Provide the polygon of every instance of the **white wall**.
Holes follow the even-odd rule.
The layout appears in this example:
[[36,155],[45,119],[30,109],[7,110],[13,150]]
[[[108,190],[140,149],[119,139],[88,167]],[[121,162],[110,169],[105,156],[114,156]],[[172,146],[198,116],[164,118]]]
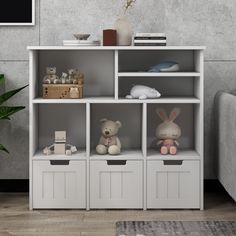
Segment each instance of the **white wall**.
[[[144,32],[166,32],[169,45],[207,45],[205,61],[205,178],[215,178],[216,158],[214,152],[214,148],[213,105],[213,99],[216,91],[236,89],[236,29],[236,5],[235,0],[146,0],[137,0],[135,5],[128,15],[135,31]],[[113,24],[120,12],[123,0],[89,0],[36,0],[36,27],[0,27],[0,73],[5,73],[7,80],[5,88],[8,90],[28,83],[28,54],[26,50],[26,45],[61,45],[63,39],[72,39],[72,33],[81,32],[92,33],[94,39],[101,38],[103,28],[113,28]],[[14,178],[28,178],[28,88],[18,96],[11,100],[12,104],[26,105],[27,109],[14,116],[11,123],[3,121],[0,125],[0,141],[6,145],[11,151],[11,158],[0,158],[0,179]]]

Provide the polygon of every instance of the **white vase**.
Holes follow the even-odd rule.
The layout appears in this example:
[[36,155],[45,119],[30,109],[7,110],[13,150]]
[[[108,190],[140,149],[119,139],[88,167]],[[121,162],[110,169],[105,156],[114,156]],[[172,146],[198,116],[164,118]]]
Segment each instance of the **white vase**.
[[127,17],[125,16],[121,16],[123,17],[118,18],[115,23],[115,28],[117,32],[117,45],[120,46],[130,46],[132,43],[132,28],[130,23]]

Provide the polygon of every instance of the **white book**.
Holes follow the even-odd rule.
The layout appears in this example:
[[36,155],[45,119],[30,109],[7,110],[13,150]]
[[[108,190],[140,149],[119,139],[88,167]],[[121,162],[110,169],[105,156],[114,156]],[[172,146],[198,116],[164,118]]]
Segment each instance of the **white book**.
[[63,44],[63,46],[100,46],[100,44]]
[[85,46],[90,45],[100,45],[100,41],[96,41],[80,40],[63,40],[63,44],[66,45],[87,45]]
[[139,40],[141,39],[137,40],[135,38],[134,43],[148,43],[146,44],[151,43],[165,43],[168,41],[166,40]]
[[134,36],[137,37],[166,37],[166,34],[164,33],[135,33]]

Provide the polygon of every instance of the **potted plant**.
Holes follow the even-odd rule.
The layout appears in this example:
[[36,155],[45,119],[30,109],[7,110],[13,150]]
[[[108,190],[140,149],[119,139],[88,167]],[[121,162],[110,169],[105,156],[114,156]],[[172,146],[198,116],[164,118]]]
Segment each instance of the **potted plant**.
[[117,32],[117,44],[120,46],[130,46],[132,43],[132,27],[126,15],[127,12],[132,6],[136,1],[137,0],[125,0],[124,10],[122,15],[116,20],[115,24],[115,28]]
[[[3,93],[5,94],[0,95],[0,120],[10,120],[10,116],[11,116],[15,113],[25,108],[24,106],[6,106],[2,104],[4,103],[10,99],[13,96],[19,92],[23,89],[29,85],[27,85],[17,89],[13,90]],[[5,151],[3,152],[9,153],[9,152],[6,147],[2,144],[0,142],[0,151]],[[0,87],[4,82],[5,80],[4,75],[0,74]]]

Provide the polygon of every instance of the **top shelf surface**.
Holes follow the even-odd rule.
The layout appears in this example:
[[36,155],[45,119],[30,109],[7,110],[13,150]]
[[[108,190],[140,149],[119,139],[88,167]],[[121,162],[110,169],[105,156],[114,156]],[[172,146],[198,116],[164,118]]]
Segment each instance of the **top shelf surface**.
[[30,50],[204,50],[207,48],[204,46],[28,46],[27,49]]

